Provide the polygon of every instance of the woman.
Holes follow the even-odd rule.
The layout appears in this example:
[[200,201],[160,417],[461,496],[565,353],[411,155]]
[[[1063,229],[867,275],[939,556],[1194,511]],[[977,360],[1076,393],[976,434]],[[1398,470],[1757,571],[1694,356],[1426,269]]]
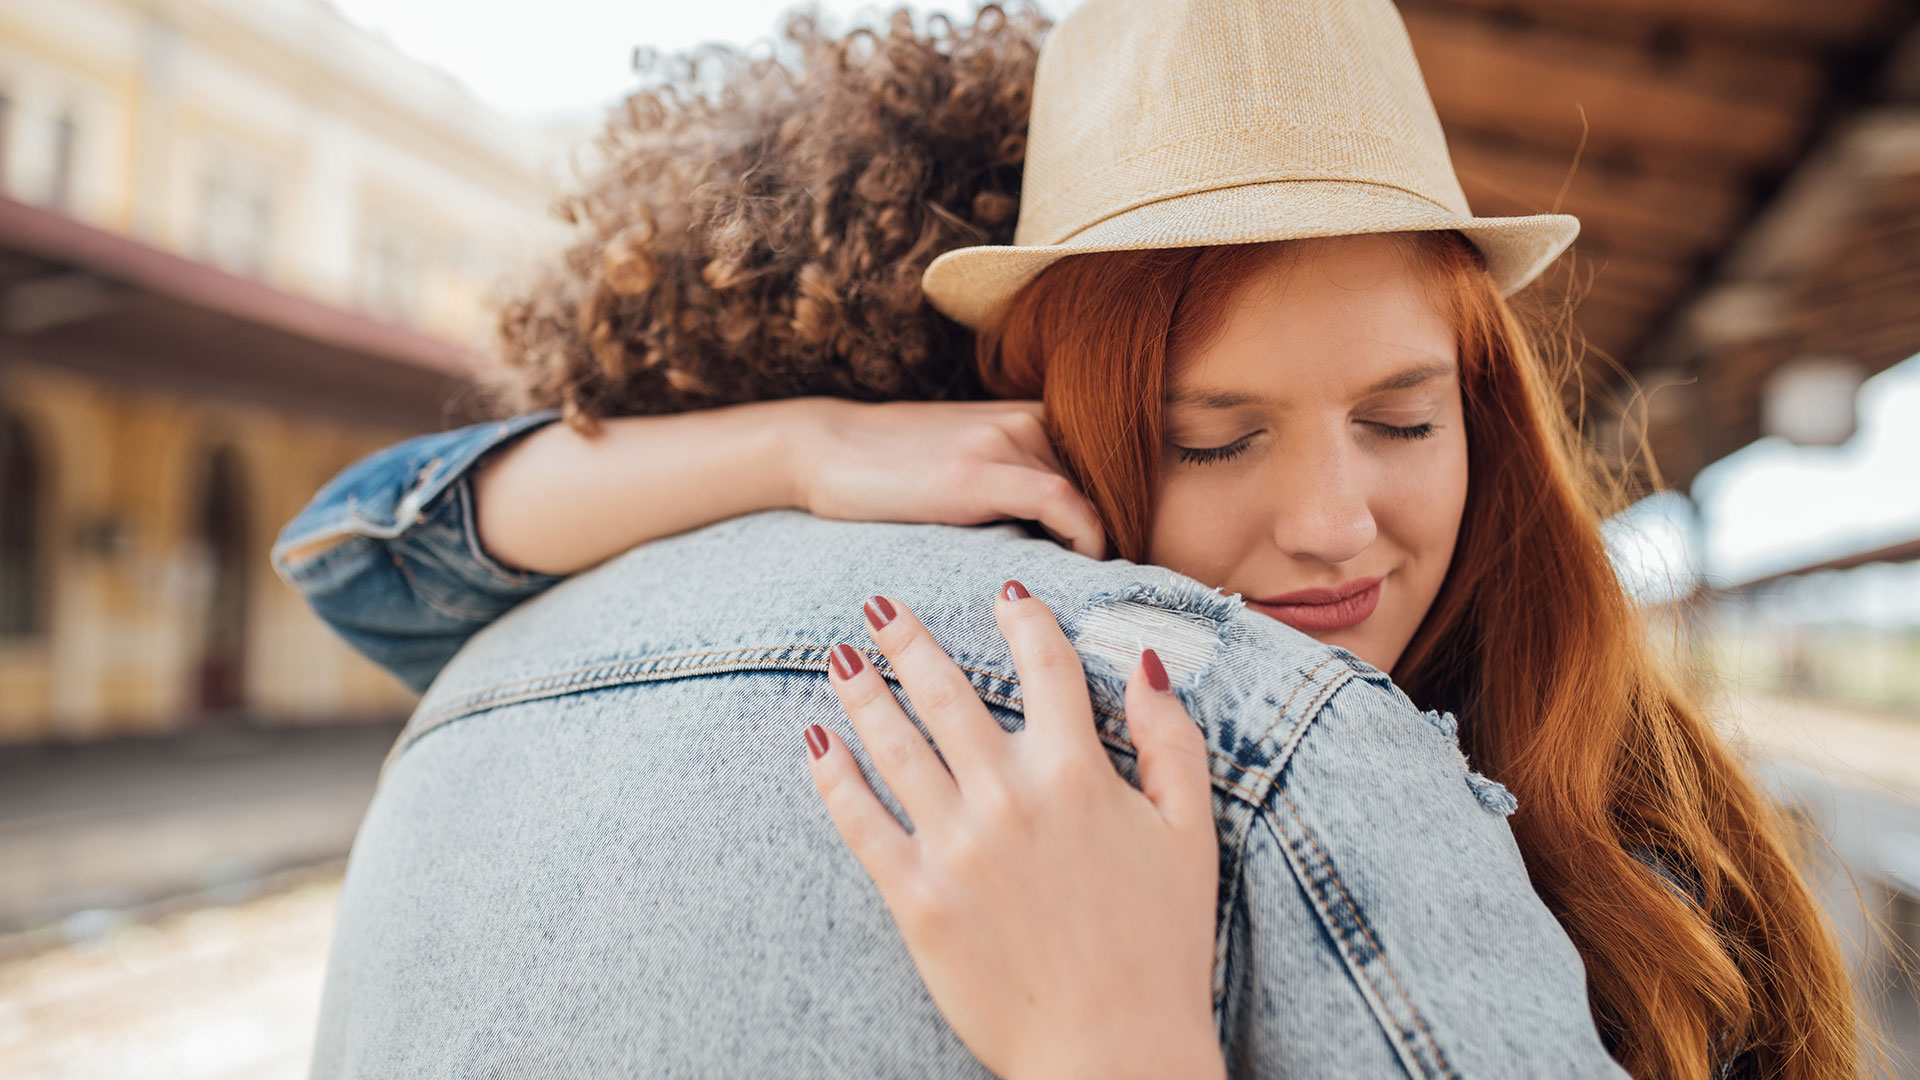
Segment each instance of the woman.
[[[981,332],[977,368],[983,388],[1017,402],[859,406],[804,398],[657,419],[608,420],[598,440],[579,437],[603,417],[826,392],[856,398],[969,394],[975,390],[956,337],[921,309],[919,268],[966,240],[997,240],[1015,189],[1027,29],[989,16],[928,48],[899,20],[888,38],[813,46],[805,81],[789,92],[764,68],[742,69],[722,106],[677,105],[672,96],[640,97],[624,131],[684,136],[704,125],[745,123],[744,158],[673,156],[636,136],[601,185],[573,204],[597,239],[574,251],[570,271],[509,314],[513,405],[556,408],[577,427],[548,427],[493,458],[471,485],[477,547],[469,561],[499,607],[634,543],[765,506],[798,505],[826,515],[967,523],[1009,516],[1038,522],[1079,551],[1156,562],[1218,587],[1258,593],[1257,608],[1387,670],[1421,706],[1460,715],[1459,739],[1477,767],[1519,797],[1513,828],[1535,886],[1581,951],[1595,1016],[1611,1050],[1630,1073],[1648,1075],[1851,1075],[1854,1017],[1838,955],[1785,850],[1781,828],[1694,708],[1648,653],[1635,613],[1613,577],[1597,531],[1608,507],[1551,392],[1552,380],[1503,300],[1572,239],[1565,221],[1470,219],[1392,10],[1383,5],[1088,4],[1050,40],[1037,82],[1019,231],[1012,246],[943,254],[924,279],[928,294],[949,316]],[[976,821],[971,855],[937,847],[920,812],[917,833],[893,832],[832,740],[809,733],[816,777],[847,839],[879,882],[947,1016],[988,1065],[1058,1062],[1113,1031],[1106,974],[1038,964],[1021,987],[1061,1014],[1108,1016],[1107,1028],[1031,1022],[1031,1010],[996,1011],[1007,966],[1059,925],[1009,927],[989,917],[1019,895],[994,889],[992,866],[1142,888],[1165,877],[1138,865],[1142,847],[1190,868],[1200,839],[1173,808],[1199,756],[1141,736],[1140,796],[1109,789],[1108,840],[1046,858],[1042,838]],[[358,631],[418,685],[485,617]],[[1309,137],[1281,148],[1255,137],[1184,140],[1222,99],[1289,116]],[[411,508],[467,514],[464,466],[523,427],[434,464]],[[865,737],[904,723],[873,692],[871,676],[844,662],[833,683]],[[325,556],[342,537],[316,524],[352,485],[317,499],[316,517],[289,525],[280,560],[296,581],[300,563]],[[1190,1031],[1196,1003],[1124,1011],[1122,1027]],[[979,901],[941,915],[967,932],[932,933],[925,896],[956,893]],[[870,622],[881,650],[903,604],[878,598]],[[1149,970],[1194,971],[1194,956],[1144,949]],[[1203,920],[1204,902],[1158,895],[1164,910]],[[635,491],[611,516],[583,491]],[[1131,87],[1118,103],[1073,88]]]

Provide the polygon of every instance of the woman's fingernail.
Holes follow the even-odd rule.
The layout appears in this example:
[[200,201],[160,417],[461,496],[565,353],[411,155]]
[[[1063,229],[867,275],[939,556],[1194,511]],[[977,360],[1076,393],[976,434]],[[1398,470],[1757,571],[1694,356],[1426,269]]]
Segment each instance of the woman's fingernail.
[[824,756],[829,748],[829,743],[824,729],[818,723],[810,726],[806,729],[805,737],[809,751],[814,759],[818,759]]
[[1008,580],[1003,586],[1002,593],[1007,599],[1016,601],[1029,598],[1030,594],[1017,580]]
[[866,619],[873,630],[878,631],[892,621],[896,614],[895,610],[885,597],[876,595],[869,598],[863,606]]
[[1166,672],[1155,651],[1149,648],[1141,652],[1141,663],[1150,687],[1157,692],[1165,693],[1170,692],[1170,683]]
[[836,673],[844,680],[852,678],[860,672],[864,666],[864,662],[860,654],[849,645],[842,643],[833,648],[830,661]]

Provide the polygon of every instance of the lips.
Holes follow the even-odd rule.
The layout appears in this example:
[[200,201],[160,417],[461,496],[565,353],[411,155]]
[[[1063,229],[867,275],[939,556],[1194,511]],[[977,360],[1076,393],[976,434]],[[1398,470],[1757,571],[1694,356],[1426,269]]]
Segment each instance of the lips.
[[1308,632],[1327,632],[1349,628],[1367,619],[1376,609],[1381,594],[1382,576],[1352,580],[1337,586],[1306,589],[1259,600],[1248,600],[1249,606],[1297,629]]

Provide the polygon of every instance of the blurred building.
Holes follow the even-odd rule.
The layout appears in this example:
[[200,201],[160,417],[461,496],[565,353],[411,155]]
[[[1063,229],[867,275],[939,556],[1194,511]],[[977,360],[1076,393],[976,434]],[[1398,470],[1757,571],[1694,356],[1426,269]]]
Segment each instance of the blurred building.
[[1755,692],[1810,697],[1920,717],[1920,625],[1914,624],[1912,612],[1920,603],[1920,537],[1780,571],[1708,594],[1716,616],[1706,647],[1715,650],[1713,667],[1725,678]]
[[488,328],[487,299],[501,273],[553,239],[542,134],[488,111],[451,79],[407,59],[318,0],[10,0],[0,4],[0,625],[0,742],[84,739],[226,722],[277,724],[396,717],[411,697],[336,641],[273,576],[266,555],[275,531],[341,466],[396,437],[445,425],[448,395]]

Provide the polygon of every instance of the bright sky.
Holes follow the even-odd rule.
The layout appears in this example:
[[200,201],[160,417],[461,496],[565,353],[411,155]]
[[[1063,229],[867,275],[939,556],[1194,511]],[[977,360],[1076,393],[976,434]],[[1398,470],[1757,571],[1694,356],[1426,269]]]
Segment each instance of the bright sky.
[[[1609,534],[1626,575],[1654,594],[1699,566],[1716,582],[1738,582],[1782,568],[1920,535],[1920,361],[1919,356],[1868,382],[1859,399],[1860,431],[1847,445],[1833,449],[1797,449],[1777,439],[1764,439],[1710,468],[1696,484],[1702,521],[1692,524],[1681,500],[1653,500],[1620,517]],[[772,35],[793,0],[546,0],[538,4],[475,4],[453,0],[331,0],[349,19],[388,38],[400,50],[455,76],[489,104],[511,115],[592,114],[628,89],[631,51],[639,43],[671,51],[714,40],[746,45]],[[1890,580],[1860,572],[1852,577],[1881,584],[1859,590],[1858,603],[1920,626],[1920,579],[1910,574],[1887,596]],[[818,8],[834,22],[874,21],[886,7],[848,0],[824,0]],[[1041,8],[1056,18],[1077,7],[1081,0],[1042,0]],[[919,9],[968,12],[971,0],[938,0]],[[1689,558],[1687,537],[1698,527],[1705,551]]]
[[[404,52],[455,75],[484,100],[507,113],[528,116],[560,112],[589,111],[618,99],[628,86],[632,48],[640,44],[671,51],[717,40],[742,46],[773,35],[796,0],[545,0],[536,4],[476,4],[452,0],[330,0],[353,22],[382,34]],[[824,0],[817,8],[838,25],[853,19],[871,23],[892,6],[845,0]],[[915,5],[920,11],[972,12],[971,0],[943,0]],[[1043,0],[1037,6],[1056,18],[1076,7],[1081,0]]]
[[1712,465],[1697,481],[1693,492],[1706,508],[1710,526],[1705,558],[1709,572],[1738,581],[1802,563],[1920,537],[1920,356],[1869,380],[1859,396],[1857,434],[1838,448],[1796,448],[1777,438],[1763,439]]

